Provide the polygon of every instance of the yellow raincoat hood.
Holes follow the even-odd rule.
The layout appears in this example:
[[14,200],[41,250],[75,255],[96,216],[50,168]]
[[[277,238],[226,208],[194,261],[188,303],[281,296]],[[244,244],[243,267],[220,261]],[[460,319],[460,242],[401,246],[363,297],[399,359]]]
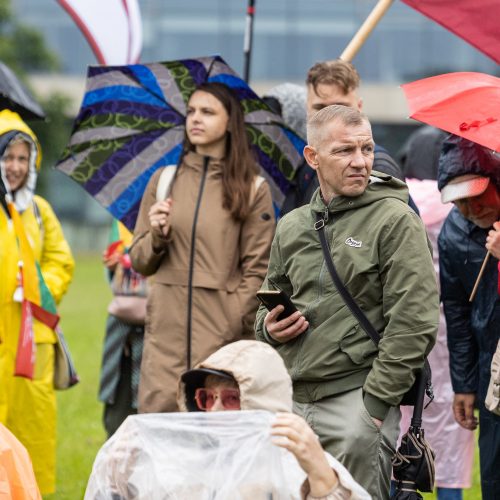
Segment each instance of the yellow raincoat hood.
[[[224,346],[198,365],[192,371],[201,368],[222,371],[230,375],[237,381],[240,391],[241,410],[266,410],[272,412],[292,412],[292,383],[281,356],[269,345],[258,341],[242,340]],[[178,403],[180,411],[188,411],[187,399],[194,391],[195,387],[186,387],[185,382],[179,380]]]
[[9,110],[2,110],[0,113],[0,137],[9,132],[14,131],[19,131],[29,136],[34,142],[37,148],[36,165],[37,170],[40,170],[41,160],[41,148],[38,140],[35,134],[25,122],[21,118],[17,113]]

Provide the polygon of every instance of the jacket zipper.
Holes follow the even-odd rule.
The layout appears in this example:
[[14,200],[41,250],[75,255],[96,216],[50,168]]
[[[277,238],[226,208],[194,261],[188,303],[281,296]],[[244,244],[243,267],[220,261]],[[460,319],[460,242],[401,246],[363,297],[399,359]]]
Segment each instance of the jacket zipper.
[[205,155],[204,160],[203,172],[200,185],[192,224],[190,256],[189,264],[188,287],[187,321],[187,370],[191,369],[191,359],[192,337],[192,310],[193,288],[194,261],[195,251],[196,226],[205,182],[210,158]]

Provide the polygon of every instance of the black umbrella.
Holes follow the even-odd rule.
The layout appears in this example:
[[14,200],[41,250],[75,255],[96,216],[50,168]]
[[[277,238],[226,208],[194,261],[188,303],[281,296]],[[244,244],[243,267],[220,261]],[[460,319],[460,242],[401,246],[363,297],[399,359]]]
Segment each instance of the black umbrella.
[[429,179],[436,180],[441,147],[444,140],[449,134],[441,130],[428,125],[424,125],[415,130],[407,139],[397,156],[398,161],[402,167],[403,173],[406,178],[425,179]]
[[24,120],[45,119],[46,115],[40,106],[31,94],[20,81],[9,67],[0,61],[0,109],[8,109],[18,113]]
[[419,377],[420,383],[418,389],[418,393],[410,426],[406,434],[402,437],[400,446],[392,460],[393,470],[393,474],[397,484],[396,490],[391,498],[399,500],[413,500],[422,499],[422,496],[417,492],[432,492],[434,487],[435,478],[434,457],[434,453],[424,437],[424,431],[421,427],[424,398],[426,386],[426,382],[425,377]]

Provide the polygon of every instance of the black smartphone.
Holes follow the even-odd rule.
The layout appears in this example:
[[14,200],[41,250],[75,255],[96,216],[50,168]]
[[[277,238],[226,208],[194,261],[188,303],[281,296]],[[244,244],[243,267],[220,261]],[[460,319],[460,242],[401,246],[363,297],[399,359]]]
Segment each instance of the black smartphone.
[[257,297],[264,306],[270,311],[280,304],[284,306],[284,310],[277,318],[278,322],[294,313],[297,309],[288,296],[281,290],[261,290],[256,293]]

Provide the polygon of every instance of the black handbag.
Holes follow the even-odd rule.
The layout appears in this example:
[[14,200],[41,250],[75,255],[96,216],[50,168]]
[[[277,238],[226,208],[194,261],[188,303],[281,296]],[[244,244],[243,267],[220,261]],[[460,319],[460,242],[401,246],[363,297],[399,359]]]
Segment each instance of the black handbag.
[[[317,213],[316,216],[317,220],[313,227],[318,232],[323,252],[326,265],[334,283],[341,296],[352,313],[359,322],[361,326],[377,347],[381,339],[380,335],[360,308],[342,282],[337,272],[332,259],[329,246],[324,231],[325,222],[321,214]],[[425,383],[425,392],[431,400],[434,398],[432,386],[432,379],[431,368],[426,357],[422,370],[417,371],[415,381],[411,388],[404,395],[400,403],[403,406],[415,406],[419,399],[419,387],[421,383]]]

